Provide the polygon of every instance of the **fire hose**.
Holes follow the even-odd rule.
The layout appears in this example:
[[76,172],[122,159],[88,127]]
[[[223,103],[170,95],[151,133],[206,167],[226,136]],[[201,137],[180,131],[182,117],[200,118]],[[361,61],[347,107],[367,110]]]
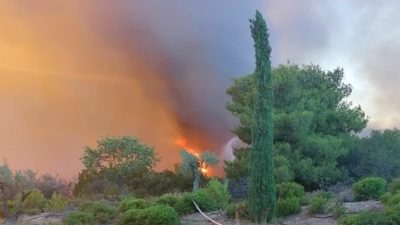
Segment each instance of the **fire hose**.
[[193,203],[196,208],[200,213],[202,215],[208,220],[214,224],[217,225],[224,225],[215,221],[209,217],[204,213],[203,213],[199,207],[198,207],[197,203],[193,200],[192,201]]

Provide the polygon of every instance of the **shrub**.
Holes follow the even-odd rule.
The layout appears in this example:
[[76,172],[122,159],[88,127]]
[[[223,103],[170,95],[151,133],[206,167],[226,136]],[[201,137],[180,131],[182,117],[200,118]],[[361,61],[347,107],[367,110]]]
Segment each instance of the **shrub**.
[[391,223],[389,218],[385,216],[382,212],[365,212],[359,214],[349,215],[345,216],[340,219],[339,224],[344,225],[385,225],[394,224],[392,223]]
[[224,209],[228,206],[230,199],[230,195],[227,188],[227,184],[222,184],[217,180],[211,180],[208,184],[206,188],[201,189],[196,192],[192,194],[192,198],[198,205],[203,211],[212,211],[220,209]]
[[380,198],[381,201],[385,204],[387,204],[389,200],[392,196],[392,193],[388,192],[387,192],[383,194]]
[[191,195],[193,199],[197,204],[201,210],[206,212],[209,211],[214,211],[218,209],[219,209],[218,204],[215,199],[212,198],[208,192],[204,189],[201,189]]
[[226,215],[230,218],[235,218],[236,210],[236,205],[235,203],[231,203],[227,206],[226,211]]
[[391,196],[389,197],[391,198],[387,198],[389,199],[385,202],[387,206],[392,207],[390,206],[400,205],[400,192],[395,194]]
[[394,193],[399,192],[400,192],[400,178],[395,178],[397,179],[393,179],[389,184],[388,187],[388,191],[394,194]]
[[336,202],[334,206],[332,207],[332,211],[333,217],[337,219],[339,218],[346,213],[346,209],[341,202]]
[[118,222],[119,225],[179,225],[179,216],[172,207],[165,205],[155,205],[144,209],[131,209],[123,213],[119,219]]
[[309,210],[310,214],[318,214],[323,213],[326,211],[328,204],[329,199],[323,196],[318,196],[314,198],[310,201]]
[[118,207],[119,212],[123,213],[131,209],[143,209],[149,207],[150,205],[148,202],[143,199],[137,199],[132,197],[128,197],[128,198],[123,199],[120,203]]
[[172,207],[175,208],[175,206],[179,200],[179,196],[167,193],[159,197],[155,202],[157,204],[163,205],[167,205]]
[[278,197],[279,198],[284,199],[291,198],[296,197],[294,198],[302,199],[304,196],[304,190],[303,186],[294,182],[287,182],[289,183],[284,183],[276,185],[276,190]]
[[178,225],[180,221],[180,219],[177,213],[176,212],[172,207],[164,205],[155,205],[145,209],[144,208],[145,212],[146,221],[148,225]]
[[118,211],[115,207],[106,202],[88,202],[83,204],[79,209],[83,212],[89,213],[94,216],[93,217],[94,221],[98,224],[105,224],[111,221],[117,217]]
[[386,185],[386,181],[382,178],[376,177],[369,177],[361,180],[353,184],[353,189],[356,195],[357,199],[361,200],[365,200],[378,199],[384,194]]
[[37,214],[43,212],[44,209],[46,204],[46,199],[42,192],[35,190],[30,193],[29,193],[25,199],[22,203],[22,212],[28,214]]
[[66,209],[68,202],[67,198],[55,192],[55,193],[52,194],[51,198],[47,201],[46,206],[46,210],[52,212],[62,212]]
[[210,181],[205,189],[208,195],[215,201],[218,208],[221,209],[225,209],[228,205],[230,201],[230,196],[227,183],[223,184],[217,180],[215,179],[214,179]]
[[183,193],[178,200],[174,207],[174,208],[178,214],[182,216],[183,215],[191,214],[191,213],[195,212],[195,210],[192,202],[192,198],[191,194],[187,193]]
[[292,196],[294,197],[284,198],[286,199],[279,198],[277,202],[277,215],[278,217],[282,217],[297,213],[301,211],[301,207],[299,198]]
[[130,209],[123,213],[122,213],[118,219],[118,225],[145,225],[145,214],[144,209]]
[[91,225],[94,223],[94,219],[92,214],[86,212],[82,212],[78,211],[79,212],[73,212],[68,215],[63,221],[64,225]]

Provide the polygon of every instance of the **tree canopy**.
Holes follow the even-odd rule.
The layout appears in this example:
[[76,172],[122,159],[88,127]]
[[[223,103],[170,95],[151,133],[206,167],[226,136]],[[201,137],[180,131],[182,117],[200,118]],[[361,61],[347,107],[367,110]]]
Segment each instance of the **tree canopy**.
[[[294,180],[308,187],[318,187],[327,183],[336,181],[341,178],[341,172],[337,165],[338,158],[347,154],[349,140],[366,127],[368,119],[360,106],[355,106],[345,99],[352,93],[352,85],[343,83],[344,71],[339,68],[332,71],[325,71],[316,65],[306,65],[300,66],[293,64],[280,65],[273,69],[272,74],[274,93],[274,119],[274,142],[276,153],[283,161],[288,160],[288,173],[294,173]],[[240,124],[232,131],[244,142],[251,145],[251,125],[253,121],[252,109],[256,87],[254,74],[233,79],[233,84],[226,90],[231,99],[226,108],[234,114],[239,120]],[[229,163],[225,168],[229,169]]]

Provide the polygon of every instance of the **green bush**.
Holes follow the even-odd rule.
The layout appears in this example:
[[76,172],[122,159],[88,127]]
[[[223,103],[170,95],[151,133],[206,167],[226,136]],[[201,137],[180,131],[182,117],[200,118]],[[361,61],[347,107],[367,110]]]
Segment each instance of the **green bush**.
[[136,209],[132,208],[134,209],[130,209],[120,215],[118,219],[118,225],[145,225],[145,213],[144,209]]
[[390,224],[396,225],[396,223],[391,223],[390,218],[384,215],[384,213],[380,212],[365,212],[363,213],[343,216],[339,221],[339,225],[392,225]]
[[284,183],[276,185],[276,190],[278,198],[284,199],[291,198],[296,197],[294,198],[302,199],[304,196],[304,187],[301,185],[294,182],[287,182],[289,183]]
[[361,200],[365,200],[378,199],[385,193],[386,183],[386,182],[383,178],[377,177],[369,177],[361,180],[353,184],[353,189],[356,195],[357,199]]
[[205,189],[208,194],[217,204],[216,204],[219,209],[225,209],[228,205],[230,201],[231,197],[229,192],[228,189],[227,183],[223,184],[219,181],[215,179],[214,179],[210,181]]
[[388,187],[388,191],[394,194],[394,193],[399,192],[400,192],[400,178],[395,178],[397,179],[393,179],[389,184]]
[[138,199],[131,197],[130,197],[123,199],[119,204],[118,209],[121,213],[125,212],[131,209],[143,209],[148,207],[151,205],[146,200],[142,199]]
[[246,200],[235,203],[231,203],[227,206],[226,213],[227,211],[227,216],[231,218],[235,218],[236,216],[236,212],[237,210],[239,219],[250,219],[250,217],[248,207],[248,201]]
[[180,223],[180,219],[178,215],[174,209],[172,207],[164,205],[156,205],[150,207],[146,209],[145,210],[146,221],[148,225],[177,225]]
[[25,199],[22,203],[22,212],[26,214],[37,214],[43,212],[44,209],[47,201],[43,193],[37,190],[35,190],[30,193],[29,193]]
[[106,202],[100,202],[94,201],[96,202],[87,202],[83,204],[80,208],[80,211],[88,213],[94,216],[93,217],[93,218],[97,225],[98,224],[105,224],[111,221],[117,217],[118,211],[115,207]]
[[396,205],[400,205],[400,192],[398,193],[397,193],[391,196],[390,197],[385,203],[388,207],[391,207]]
[[58,193],[54,192],[49,200],[47,201],[46,206],[46,210],[52,212],[63,212],[66,208],[68,204],[68,202],[67,198]]
[[332,211],[333,217],[337,219],[344,215],[346,212],[346,208],[342,205],[344,204],[340,202],[336,202],[334,206],[332,207]]
[[204,189],[197,190],[199,191],[193,193],[192,196],[193,199],[197,204],[201,210],[205,212],[218,210],[219,209],[217,201],[211,197],[211,195]]
[[282,217],[290,215],[297,213],[301,211],[301,206],[299,198],[292,196],[294,197],[284,198],[286,199],[279,198],[277,201],[277,215],[278,217]]
[[230,218],[235,218],[236,210],[236,205],[235,203],[231,203],[227,206],[226,211],[226,215]]
[[166,205],[156,205],[143,209],[131,209],[123,213],[120,217],[118,221],[118,225],[178,225],[180,220],[178,215],[175,210],[171,207]]
[[64,219],[63,224],[66,225],[92,225],[94,224],[94,220],[93,215],[87,212],[83,212],[77,211],[78,212],[73,212],[71,213]]
[[385,204],[387,204],[389,200],[392,196],[392,193],[388,192],[387,192],[383,194],[380,198],[381,201]]
[[193,207],[192,197],[190,193],[183,193],[178,200],[174,207],[174,208],[179,215],[187,215],[192,213],[195,212],[194,205]]
[[230,195],[228,191],[227,186],[226,184],[222,184],[217,180],[211,180],[206,187],[206,188],[201,189],[196,192],[192,194],[192,198],[198,205],[203,211],[212,211],[220,209],[225,209],[228,205],[230,201]]
[[317,214],[324,213],[327,209],[329,199],[323,196],[318,196],[314,198],[313,198],[310,203],[309,208],[309,213],[312,214]]
[[155,203],[161,205],[167,205],[172,207],[175,208],[175,206],[179,200],[179,196],[167,193],[161,196],[157,199],[156,199]]

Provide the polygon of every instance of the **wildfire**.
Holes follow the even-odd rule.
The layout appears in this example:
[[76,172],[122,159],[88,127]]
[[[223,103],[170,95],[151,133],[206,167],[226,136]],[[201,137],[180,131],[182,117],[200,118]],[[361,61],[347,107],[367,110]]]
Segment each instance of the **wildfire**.
[[208,175],[208,167],[207,163],[202,161],[198,152],[193,148],[188,145],[188,140],[184,138],[179,138],[175,140],[175,142],[176,144],[190,153],[196,156],[198,161],[200,170],[203,175]]

